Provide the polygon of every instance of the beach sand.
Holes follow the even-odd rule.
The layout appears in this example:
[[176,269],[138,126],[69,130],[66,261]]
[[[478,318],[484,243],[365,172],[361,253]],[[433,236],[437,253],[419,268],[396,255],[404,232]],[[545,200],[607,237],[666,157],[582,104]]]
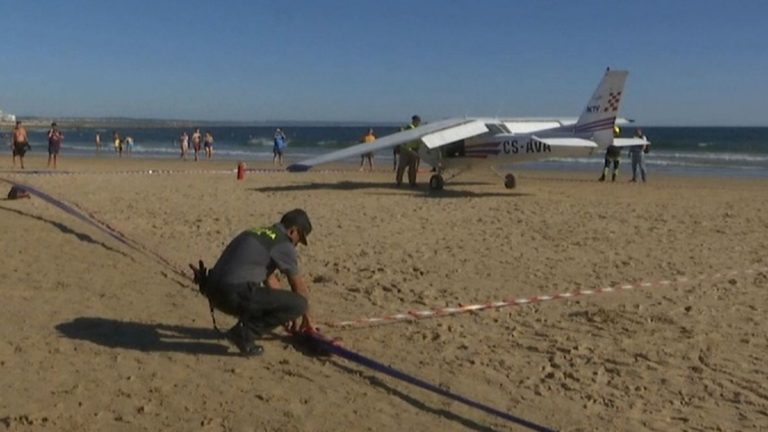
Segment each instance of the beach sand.
[[[504,190],[501,177],[490,171],[472,171],[452,180],[439,195],[427,192],[428,174],[420,174],[421,187],[396,189],[391,172],[360,173],[348,165],[343,171],[301,173],[251,172],[236,182],[233,161],[116,160],[111,157],[78,159],[63,156],[58,170],[71,173],[51,176],[10,173],[10,160],[2,160],[0,178],[25,183],[82,208],[181,268],[201,257],[211,266],[226,243],[243,229],[277,221],[284,210],[306,208],[315,226],[307,247],[298,249],[310,287],[314,318],[327,335],[341,338],[343,346],[461,395],[541,425],[564,431],[768,430],[768,322],[768,242],[767,181],[702,178],[651,178],[649,184],[627,184],[626,170],[617,184],[595,182],[600,166],[592,173],[519,171],[517,190]],[[240,431],[527,430],[519,426],[336,357],[311,357],[277,332],[261,358],[243,358],[212,330],[207,301],[172,270],[39,198],[1,202],[3,259],[0,263],[0,429],[83,431]],[[334,328],[333,322],[417,310],[626,285],[634,289],[417,321],[353,329]],[[27,157],[27,170],[45,166],[44,158]],[[219,324],[227,328],[235,320],[217,313]],[[117,172],[152,170],[153,174]]]

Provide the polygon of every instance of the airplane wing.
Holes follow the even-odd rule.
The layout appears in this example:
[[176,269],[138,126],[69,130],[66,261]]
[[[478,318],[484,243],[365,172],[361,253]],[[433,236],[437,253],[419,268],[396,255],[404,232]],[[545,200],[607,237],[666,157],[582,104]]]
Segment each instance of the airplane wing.
[[[510,133],[515,133],[526,134],[542,130],[576,125],[578,118],[559,117],[561,118],[504,118],[496,121],[502,123],[508,129]],[[616,117],[615,124],[623,126],[633,123],[634,120],[621,117]]]
[[299,162],[286,167],[288,171],[295,172],[307,171],[317,165],[357,156],[367,153],[385,149],[389,149],[404,143],[420,139],[430,148],[435,148],[445,144],[478,135],[484,133],[488,130],[483,122],[473,119],[449,119],[423,125],[419,127],[399,132],[377,139],[371,143],[362,143]]
[[570,147],[593,148],[599,146],[593,141],[589,140],[580,138],[570,137],[566,137],[558,138],[560,137],[542,138],[532,136],[532,139],[536,140],[548,145],[553,146]]
[[613,145],[617,147],[624,147],[642,145],[648,145],[652,144],[648,141],[640,138],[613,138]]
[[527,134],[538,131],[559,128],[568,124],[558,120],[552,120],[548,121],[544,120],[538,120],[536,121],[504,121],[503,124],[511,133],[518,134]]

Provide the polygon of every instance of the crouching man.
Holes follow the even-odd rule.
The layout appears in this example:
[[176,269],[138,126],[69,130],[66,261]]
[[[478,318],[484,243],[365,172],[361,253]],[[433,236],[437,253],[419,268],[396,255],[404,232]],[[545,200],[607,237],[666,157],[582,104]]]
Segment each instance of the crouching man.
[[[226,332],[227,339],[235,345],[244,356],[261,355],[265,349],[256,342],[262,335],[283,324],[291,331],[313,331],[308,308],[308,288],[299,270],[296,247],[299,243],[307,245],[306,238],[313,228],[306,213],[303,209],[294,209],[284,214],[278,224],[245,230],[234,238],[224,250],[213,268],[209,272],[201,261],[198,268],[190,265],[202,293],[207,296],[213,308],[238,318],[238,322]],[[275,273],[277,269],[287,277],[291,290],[281,290]]]

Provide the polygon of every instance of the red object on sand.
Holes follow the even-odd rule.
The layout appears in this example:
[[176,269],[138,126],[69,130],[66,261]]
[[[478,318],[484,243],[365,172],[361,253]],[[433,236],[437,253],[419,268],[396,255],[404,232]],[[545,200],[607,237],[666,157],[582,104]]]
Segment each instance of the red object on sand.
[[244,179],[245,171],[245,163],[243,162],[239,162],[237,166],[237,180],[241,180]]

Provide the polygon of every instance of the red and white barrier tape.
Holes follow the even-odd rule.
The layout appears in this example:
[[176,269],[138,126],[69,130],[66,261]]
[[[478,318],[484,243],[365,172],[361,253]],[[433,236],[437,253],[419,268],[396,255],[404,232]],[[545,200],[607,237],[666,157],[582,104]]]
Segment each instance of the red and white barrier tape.
[[[105,171],[60,171],[48,170],[8,171],[3,174],[12,175],[37,176],[64,176],[87,175],[135,175],[166,174],[235,174],[238,170],[236,169],[197,169],[193,170],[175,169],[153,169],[131,170]],[[272,174],[276,173],[295,174],[284,169],[274,168],[246,168],[246,173],[268,173]],[[337,169],[325,169],[313,170],[310,172],[319,173],[356,173],[361,171],[351,168],[349,169],[339,168]],[[391,170],[377,169],[372,172],[379,173],[391,173]],[[419,172],[428,172],[422,170]]]
[[728,276],[736,276],[740,274],[753,274],[759,272],[768,272],[768,266],[738,271],[721,272],[708,276],[702,275],[695,278],[690,278],[682,276],[672,279],[665,279],[654,282],[639,282],[635,284],[624,284],[613,287],[608,287],[591,290],[585,290],[545,295],[476,304],[412,311],[374,318],[363,318],[352,320],[325,323],[328,326],[336,328],[365,327],[447,316],[470,312],[475,312],[506,307],[510,307],[561,299],[569,299],[577,297],[630,290],[634,289],[667,286],[675,284],[700,281]]

